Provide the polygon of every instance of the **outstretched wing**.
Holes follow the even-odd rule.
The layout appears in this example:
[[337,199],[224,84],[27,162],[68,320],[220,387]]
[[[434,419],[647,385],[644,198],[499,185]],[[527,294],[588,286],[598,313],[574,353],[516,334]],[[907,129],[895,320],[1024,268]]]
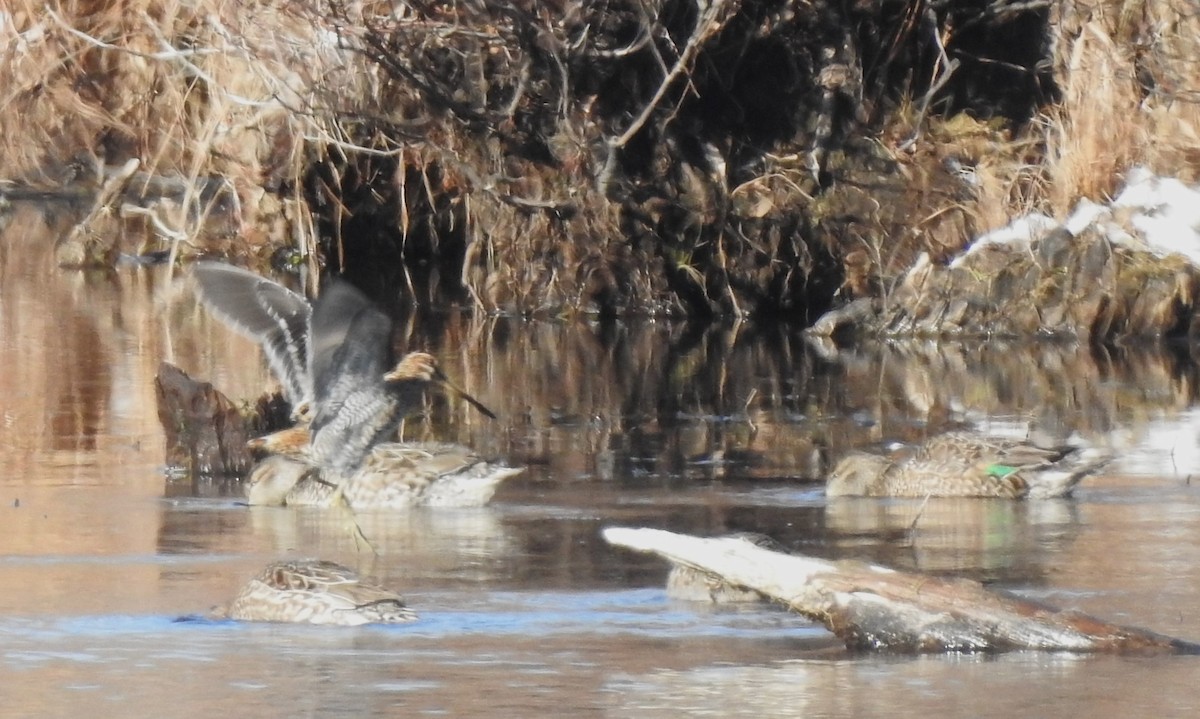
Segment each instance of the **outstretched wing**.
[[345,281],[329,279],[314,304],[311,323],[311,363],[317,411],[313,423],[314,430],[326,425],[340,412],[348,397],[364,390],[370,392],[382,386],[384,373],[389,370],[392,358],[391,343],[392,324],[390,318],[375,306],[361,292]]
[[270,367],[282,386],[287,399],[295,408],[313,397],[313,378],[308,367],[308,348],[311,307],[306,298],[273,281],[241,268],[217,262],[197,262],[193,270],[198,296],[212,314],[236,331],[257,342],[263,349]]

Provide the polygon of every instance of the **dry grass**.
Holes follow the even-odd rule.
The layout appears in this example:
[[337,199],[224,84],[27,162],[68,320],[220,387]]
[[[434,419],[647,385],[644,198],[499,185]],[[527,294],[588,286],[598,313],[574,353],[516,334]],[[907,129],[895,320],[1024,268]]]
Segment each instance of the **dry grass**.
[[[1143,164],[1158,173],[1195,183],[1200,177],[1200,23],[1200,7],[1190,0],[1070,0],[1053,4],[1049,26],[1054,80],[1061,94],[1058,102],[1044,106],[1028,125],[1008,130],[961,115],[927,118],[924,132],[938,165],[950,157],[970,166],[970,199],[953,197],[932,202],[918,226],[925,248],[938,262],[952,255],[979,235],[1010,224],[1014,219],[1037,211],[1064,219],[1082,198],[1102,201],[1120,191],[1126,170]],[[909,168],[909,172],[937,191],[937,174]],[[912,112],[911,104],[901,103],[895,114],[898,122]],[[911,164],[928,168],[935,165],[917,153]]]
[[0,31],[4,38],[0,67],[10,80],[0,99],[0,162],[7,178],[52,187],[81,172],[87,175],[137,158],[143,177],[178,179],[173,206],[153,215],[161,233],[195,243],[211,209],[212,193],[203,192],[210,177],[232,191],[233,199],[223,211],[233,215],[235,230],[268,225],[261,213],[279,214],[281,201],[266,199],[262,188],[267,181],[293,180],[302,168],[303,137],[321,133],[323,127],[307,103],[309,84],[317,77],[336,77],[337,54],[322,45],[317,27],[289,10],[287,3],[262,2],[249,5],[221,0],[188,3],[169,0],[112,0],[94,3],[52,2],[47,4],[13,0]]
[[[955,36],[955,22],[989,22],[984,5],[948,6],[935,29],[888,4],[790,3],[776,14],[740,0],[538,4],[258,0],[104,0],[93,2],[10,0],[0,20],[0,145],[4,178],[54,188],[78,172],[138,160],[138,177],[173,178],[182,189],[154,207],[129,208],[130,189],[120,186],[86,218],[92,235],[122,236],[120,223],[150,224],[178,250],[254,254],[288,244],[313,263],[319,231],[333,265],[391,242],[401,268],[438,264],[487,311],[555,314],[576,311],[734,313],[820,307],[837,283],[822,252],[847,261],[868,246],[881,273],[910,261],[913,247],[947,258],[971,238],[1034,209],[1064,215],[1080,197],[1100,198],[1116,189],[1121,173],[1136,163],[1194,181],[1200,168],[1200,12],[1191,0],[1069,0],[1051,4],[1052,57],[1015,67],[1013,78],[1036,76],[1051,62],[1062,101],[1004,125],[979,118],[1002,116],[1012,95],[999,92],[969,107],[903,100],[915,75],[934,81],[953,72],[930,72],[931,45]],[[830,179],[812,175],[815,127],[824,123],[853,136],[822,151]],[[820,23],[859,28],[826,68],[812,62],[827,41]],[[849,77],[817,123],[824,75]],[[866,40],[904,20],[883,54]],[[974,177],[956,177],[949,161],[963,161]],[[989,63],[963,63],[957,73],[984,72]],[[778,71],[777,82],[737,88]],[[846,17],[816,13],[814,7],[841,8]],[[990,52],[963,44],[963,57]],[[707,6],[710,20],[686,18]],[[779,57],[795,57],[790,77]],[[231,201],[214,201],[214,185]]]
[[[611,175],[618,151],[598,148],[629,145],[642,130],[652,140],[634,154],[668,161],[662,130],[687,92],[687,76],[741,2],[719,0],[695,23],[664,9],[669,3],[618,3],[610,8],[525,6],[506,3],[234,2],[223,0],[119,0],[90,4],[15,0],[1,30],[8,41],[0,52],[0,67],[17,80],[0,95],[0,163],[7,178],[55,187],[82,166],[118,166],[135,157],[143,174],[184,179],[193,189],[216,177],[236,190],[234,233],[241,242],[197,248],[238,253],[292,239],[305,251],[315,246],[312,215],[319,214],[333,264],[343,266],[349,243],[394,243],[406,266],[457,252],[464,260],[458,273],[480,307],[550,314],[596,308],[617,312],[660,312],[683,304],[664,280],[655,239],[632,243],[622,231],[622,215],[647,198],[627,199],[634,182],[614,190]],[[185,251],[199,243],[205,207],[199,190],[186,194],[177,210],[138,216]],[[701,266],[699,283],[732,296],[721,232],[710,227],[696,246],[716,245],[717,271]],[[659,221],[674,192],[657,190],[639,213],[642,233],[672,235],[672,224]],[[669,21],[694,34],[685,46],[637,51]],[[116,201],[95,207],[85,223],[113,231],[110,219],[129,215]],[[601,69],[576,90],[577,70],[589,64]],[[75,253],[72,257],[112,257],[111,247]],[[589,83],[608,84],[610,96],[600,103]],[[109,197],[128,197],[123,186]]]
[[1101,199],[1119,189],[1121,173],[1135,165],[1146,165],[1160,173],[1195,182],[1200,172],[1200,71],[1200,8],[1191,0],[1075,0],[1057,5],[1056,75],[1064,94],[1063,102],[1046,114],[1048,196],[1058,214],[1067,214],[1080,198]]
[[[986,152],[970,152],[961,132],[941,132],[939,152],[976,158],[972,176],[977,189],[967,209],[979,234],[1009,224],[1013,218],[1039,210],[1063,219],[1082,197],[1100,201],[1120,190],[1123,174],[1132,166],[1147,165],[1159,173],[1195,183],[1200,174],[1200,73],[1200,7],[1190,0],[1072,0],[1055,4],[1051,22],[1054,74],[1062,101],[1046,107],[1030,126],[1007,143],[994,135]],[[958,117],[930,124],[952,128],[962,122]]]

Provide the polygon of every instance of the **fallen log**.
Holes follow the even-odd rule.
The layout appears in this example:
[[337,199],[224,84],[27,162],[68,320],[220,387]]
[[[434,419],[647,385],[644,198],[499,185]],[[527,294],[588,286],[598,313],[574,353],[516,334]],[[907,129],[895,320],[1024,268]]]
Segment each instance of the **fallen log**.
[[1073,611],[1064,611],[984,586],[972,580],[938,578],[850,560],[832,561],[772,551],[741,538],[700,538],[657,529],[605,528],[602,535],[611,544],[658,555],[674,563],[700,570],[737,586],[757,591],[824,625],[850,649],[924,653],[947,652],[995,652],[1015,650],[1128,653],[1175,653],[1200,654],[1200,645],[1139,629],[1116,625]]
[[[667,578],[666,589],[668,597],[679,600],[717,604],[751,603],[771,601],[771,599],[759,592],[732,584],[718,576],[681,563],[674,563]],[[774,551],[782,551],[782,547],[770,537],[757,533],[735,533],[722,536],[723,538],[740,539]]]

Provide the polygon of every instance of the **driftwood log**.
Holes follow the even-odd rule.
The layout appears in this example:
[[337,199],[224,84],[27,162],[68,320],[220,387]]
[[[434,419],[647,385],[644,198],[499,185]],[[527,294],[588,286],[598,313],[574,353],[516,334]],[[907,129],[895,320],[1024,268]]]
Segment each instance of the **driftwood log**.
[[166,459],[168,466],[181,467],[194,473],[211,474],[242,474],[253,464],[253,459],[246,447],[246,441],[257,434],[266,415],[270,414],[267,405],[261,401],[256,409],[244,415],[231,400],[207,382],[194,380],[177,367],[163,361],[155,380],[159,420],[163,427],[166,441]]
[[707,572],[732,584],[755,590],[822,624],[853,650],[884,650],[902,652],[995,652],[1013,650],[1131,653],[1200,653],[1200,646],[1141,629],[1119,626],[1076,612],[1060,610],[1001,591],[986,589],[976,581],[932,577],[854,561],[831,561],[772,551],[740,538],[702,538],[653,529],[607,528],[602,534],[610,544],[656,554],[672,562]]

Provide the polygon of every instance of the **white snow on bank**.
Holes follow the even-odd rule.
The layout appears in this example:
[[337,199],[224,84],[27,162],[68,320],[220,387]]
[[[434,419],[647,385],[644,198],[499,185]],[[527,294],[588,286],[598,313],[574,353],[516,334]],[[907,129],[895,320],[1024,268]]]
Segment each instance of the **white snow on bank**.
[[1145,168],[1139,167],[1130,171],[1125,188],[1112,203],[1114,211],[1124,210],[1129,212],[1128,223],[1153,250],[1165,253],[1178,253],[1187,257],[1195,264],[1200,265],[1200,187],[1191,187],[1174,178],[1160,178]]
[[994,230],[981,236],[973,242],[969,249],[951,263],[951,267],[956,267],[973,252],[994,245],[1013,245],[1023,247],[1029,247],[1034,240],[1042,237],[1057,227],[1059,223],[1047,216],[1039,213],[1032,213],[1015,220],[1008,226]]
[[1159,177],[1145,167],[1135,167],[1126,174],[1126,186],[1111,203],[1104,204],[1085,199],[1080,201],[1070,216],[1062,224],[1038,212],[1017,218],[1009,225],[981,236],[961,255],[952,262],[951,266],[958,266],[974,252],[990,246],[1003,245],[1026,248],[1062,225],[1074,236],[1091,228],[1114,243],[1146,249],[1161,254],[1179,253],[1200,267],[1200,186],[1190,186],[1176,179]]

